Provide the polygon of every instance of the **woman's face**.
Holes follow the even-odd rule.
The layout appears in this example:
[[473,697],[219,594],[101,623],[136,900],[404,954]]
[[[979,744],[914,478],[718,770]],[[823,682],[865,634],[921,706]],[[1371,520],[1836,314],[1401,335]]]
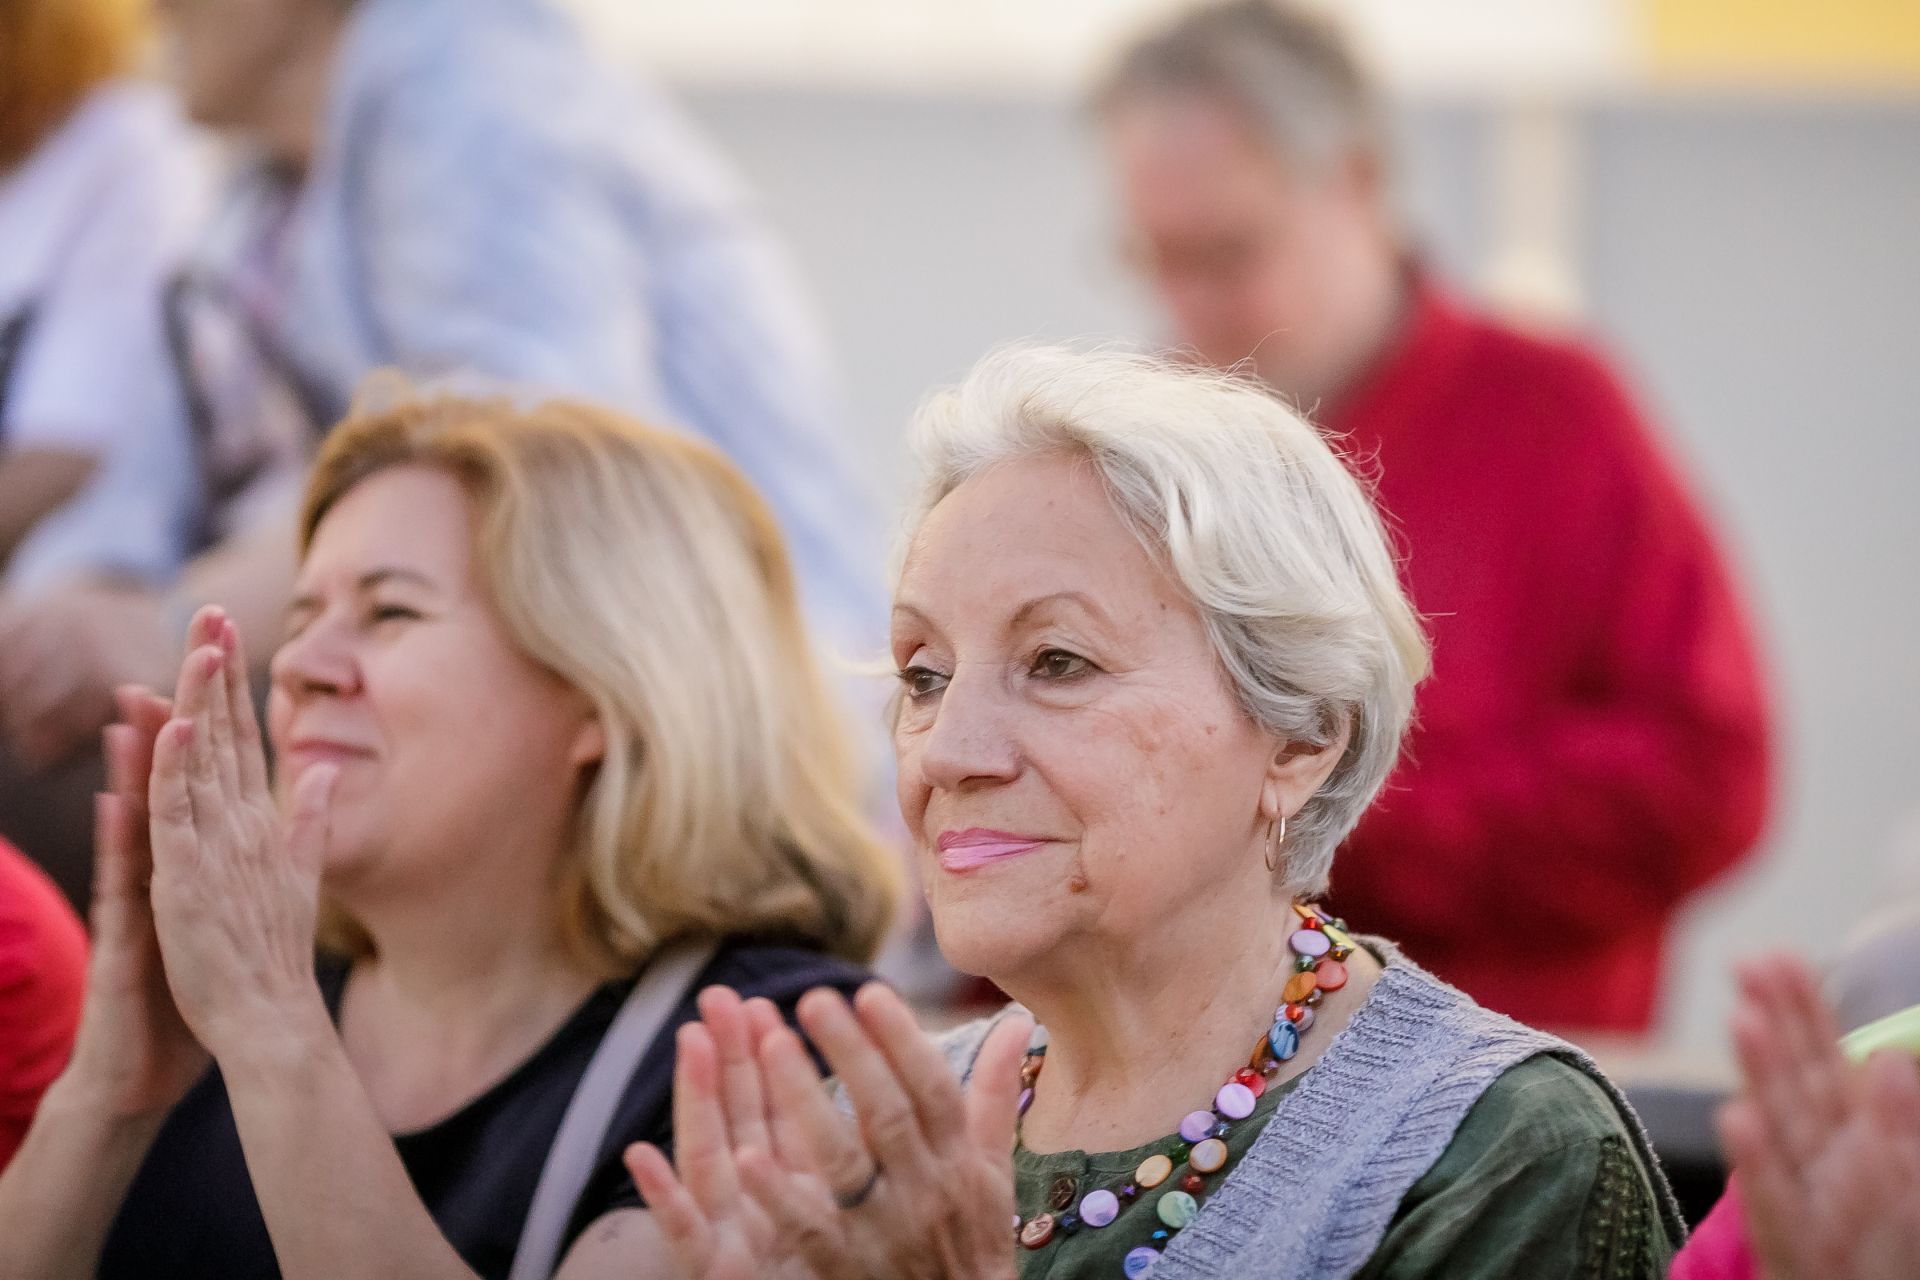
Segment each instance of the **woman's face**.
[[[890,648],[906,682],[896,730],[900,807],[916,841],[941,948],[959,969],[996,976],[1016,973],[1037,958],[1155,940],[1248,895],[1266,907],[1274,882],[1262,863],[1270,769],[1280,745],[1253,722],[1233,697],[1197,612],[1173,579],[1152,561],[1115,512],[1090,464],[1070,455],[1047,455],[993,467],[960,485],[930,513],[910,548],[894,610]],[[1202,932],[1187,944],[1213,946],[1217,938]]]
[[300,571],[284,644],[273,660],[269,724],[283,796],[301,771],[323,761],[338,765],[327,867],[328,884],[337,892],[431,890],[475,872],[540,884],[562,847],[585,770],[600,757],[600,730],[585,698],[513,646],[473,569],[470,506],[457,482],[442,470],[409,465],[378,473],[351,488],[322,519]]

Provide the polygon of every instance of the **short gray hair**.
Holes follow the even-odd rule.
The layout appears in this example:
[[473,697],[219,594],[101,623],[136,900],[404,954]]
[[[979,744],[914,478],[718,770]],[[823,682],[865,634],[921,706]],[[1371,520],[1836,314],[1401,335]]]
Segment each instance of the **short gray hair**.
[[1385,148],[1384,111],[1377,91],[1340,26],[1330,16],[1291,0],[1218,0],[1187,11],[1128,46],[1098,84],[1092,102],[1103,114],[1132,99],[1156,94],[1209,96],[1223,101],[1246,117],[1287,159],[1310,169],[1322,168],[1356,147],[1375,151]]
[[986,356],[958,386],[935,393],[922,406],[911,429],[919,479],[906,526],[910,538],[937,503],[970,477],[1002,462],[1065,450],[1083,453],[1094,466],[1119,516],[1194,601],[1225,674],[1246,711],[1266,730],[1288,741],[1324,748],[1349,733],[1344,753],[1325,784],[1290,821],[1283,872],[1290,892],[1323,893],[1335,850],[1377,794],[1396,761],[1430,655],[1418,618],[1401,587],[1383,527],[1363,485],[1312,425],[1252,380],[1110,348],[1087,352],[1055,347],[1014,347]]

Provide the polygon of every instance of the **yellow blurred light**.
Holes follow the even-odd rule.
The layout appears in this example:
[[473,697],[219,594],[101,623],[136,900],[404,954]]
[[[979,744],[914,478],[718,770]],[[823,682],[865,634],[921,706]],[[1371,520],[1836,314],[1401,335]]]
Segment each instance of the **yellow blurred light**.
[[1638,0],[1650,67],[1658,78],[1758,81],[1815,84],[1858,84],[1920,87],[1920,0]]

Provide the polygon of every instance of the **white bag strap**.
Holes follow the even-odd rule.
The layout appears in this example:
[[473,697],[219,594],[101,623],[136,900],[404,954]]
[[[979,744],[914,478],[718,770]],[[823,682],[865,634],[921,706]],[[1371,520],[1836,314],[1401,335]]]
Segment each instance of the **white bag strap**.
[[508,1280],[549,1280],[557,1266],[564,1233],[592,1172],[615,1111],[636,1068],[715,951],[713,942],[671,944],[650,961],[607,1030],[574,1091],[544,1163],[516,1250]]

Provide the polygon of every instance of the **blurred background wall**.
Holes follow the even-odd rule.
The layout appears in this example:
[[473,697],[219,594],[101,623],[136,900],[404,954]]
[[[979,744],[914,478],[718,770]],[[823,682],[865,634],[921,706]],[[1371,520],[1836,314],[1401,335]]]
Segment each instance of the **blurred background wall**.
[[[1664,1036],[1677,1047],[1722,1045],[1732,955],[1778,944],[1818,957],[1893,887],[1920,890],[1920,597],[1913,560],[1920,549],[1920,437],[1915,350],[1920,332],[1920,7],[1911,0],[1371,0],[1348,7],[1399,90],[1404,202],[1431,255],[1455,276],[1518,310],[1569,317],[1598,331],[1637,378],[1720,521],[1762,620],[1782,713],[1782,799],[1762,859],[1697,904],[1673,960]],[[1102,168],[1076,95],[1113,40],[1167,4],[1154,0],[972,0],[962,7],[915,0],[712,0],[696,8],[578,0],[624,52],[661,70],[744,169],[800,257],[837,345],[848,413],[880,485],[903,473],[900,431],[916,399],[997,342],[1026,337],[1152,336],[1152,310],[1116,264]]]

